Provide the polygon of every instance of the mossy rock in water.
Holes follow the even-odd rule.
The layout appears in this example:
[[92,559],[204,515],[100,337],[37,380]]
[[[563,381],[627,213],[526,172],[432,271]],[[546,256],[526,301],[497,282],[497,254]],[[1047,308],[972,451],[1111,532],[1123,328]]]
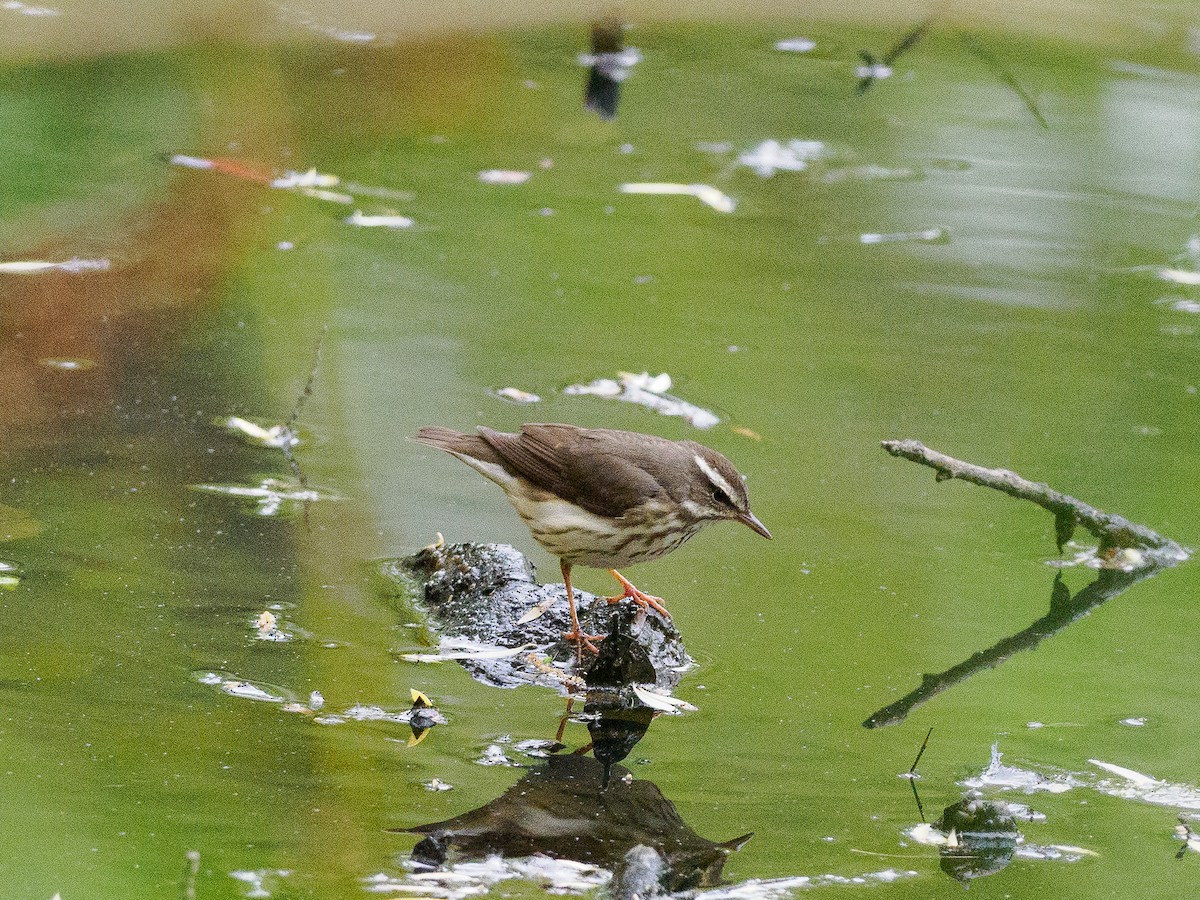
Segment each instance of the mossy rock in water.
[[[535,683],[557,686],[560,690],[618,688],[631,683],[648,684],[669,692],[692,662],[673,623],[654,612],[647,613],[629,601],[609,605],[604,599],[575,589],[574,593],[582,630],[605,636],[598,656],[585,652],[579,661],[575,644],[562,638],[571,626],[564,584],[539,584],[533,566],[519,551],[508,545],[463,543],[426,547],[409,557],[384,561],[378,570],[387,582],[405,584],[430,619],[443,651],[460,651],[467,657],[456,660],[477,680],[497,687],[515,687]],[[494,650],[515,650],[511,655],[496,656]],[[475,658],[468,655],[473,648],[482,651]]]

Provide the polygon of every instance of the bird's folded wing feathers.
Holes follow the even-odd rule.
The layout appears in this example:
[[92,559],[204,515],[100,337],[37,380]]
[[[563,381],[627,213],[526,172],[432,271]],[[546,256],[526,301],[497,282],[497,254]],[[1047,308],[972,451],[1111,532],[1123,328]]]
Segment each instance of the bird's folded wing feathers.
[[605,431],[591,431],[586,434],[572,426],[549,424],[525,424],[520,434],[511,434],[480,428],[480,436],[496,452],[505,468],[539,487],[600,516],[619,517],[642,501],[660,493],[658,482],[640,467],[631,463],[617,448],[607,446]]
[[564,497],[564,473],[561,455],[563,441],[558,429],[549,426],[523,425],[521,433],[517,434],[496,431],[486,427],[479,427],[480,436],[499,457],[505,468],[542,489]]

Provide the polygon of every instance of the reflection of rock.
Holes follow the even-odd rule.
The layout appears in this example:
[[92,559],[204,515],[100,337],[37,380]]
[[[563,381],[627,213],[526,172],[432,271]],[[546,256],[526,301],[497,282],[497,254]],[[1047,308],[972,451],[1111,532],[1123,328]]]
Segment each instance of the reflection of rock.
[[[582,629],[606,635],[598,654],[576,662],[575,646],[561,638],[570,625],[564,586],[537,584],[531,564],[513,548],[499,545],[460,544],[431,546],[406,559],[386,562],[380,569],[385,578],[413,586],[441,636],[444,647],[479,648],[454,655],[477,681],[508,688],[536,682],[587,693],[586,714],[595,760],[581,755],[552,756],[492,803],[449,820],[402,830],[424,835],[412,853],[416,862],[439,867],[453,855],[468,860],[540,856],[600,867],[613,873],[612,895],[630,898],[717,884],[728,854],[742,845],[749,835],[721,844],[702,839],[686,825],[652,782],[634,780],[628,770],[618,766],[643,736],[656,711],[621,689],[631,684],[651,684],[668,693],[691,662],[670,620],[643,612],[630,603],[610,604],[577,591]],[[520,649],[507,656],[495,648]]]
[[942,848],[940,866],[945,873],[962,882],[994,874],[1006,867],[1011,861],[1019,835],[1012,814],[1004,802],[983,800],[980,793],[972,791],[964,795],[961,801],[946,808],[938,827],[941,831],[954,835],[954,839]]
[[651,781],[633,780],[628,770],[615,765],[608,788],[601,788],[605,767],[595,760],[581,755],[551,756],[546,763],[530,770],[517,784],[487,805],[446,821],[396,830],[425,835],[413,850],[413,860],[430,865],[442,865],[452,853],[470,859],[483,859],[495,853],[508,858],[539,854],[601,866],[614,872],[614,896],[648,895],[652,888],[675,891],[718,884],[727,855],[748,841],[750,834],[719,844],[700,837],[683,822],[674,807]]
[[[565,588],[560,584],[539,585],[532,565],[514,548],[504,545],[462,543],[428,547],[405,559],[386,561],[379,570],[388,581],[415,582],[417,598],[423,602],[443,639],[452,638],[498,647],[530,649],[512,656],[459,660],[475,679],[497,687],[515,687],[536,682],[562,687],[564,683],[530,660],[530,655],[547,657],[585,678],[589,687],[616,687],[633,682],[654,684],[659,690],[671,691],[690,662],[673,624],[655,613],[643,614],[631,603],[611,604],[575,589],[583,630],[608,636],[598,657],[585,654],[581,671],[576,664],[574,644],[561,639],[570,626]],[[541,608],[545,612],[521,622]]]
[[602,789],[607,789],[614,765],[625,759],[644,735],[656,713],[653,709],[640,704],[606,703],[589,703],[585,708],[585,713],[598,713],[597,717],[588,721],[588,728],[592,743],[593,756],[603,765]]

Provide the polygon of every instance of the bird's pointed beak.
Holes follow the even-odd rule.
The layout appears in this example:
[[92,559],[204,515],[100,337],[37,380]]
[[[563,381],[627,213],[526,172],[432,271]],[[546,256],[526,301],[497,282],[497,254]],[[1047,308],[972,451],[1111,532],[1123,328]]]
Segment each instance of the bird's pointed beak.
[[744,524],[760,535],[768,539],[772,538],[771,533],[752,512],[748,511],[737,516],[736,520]]

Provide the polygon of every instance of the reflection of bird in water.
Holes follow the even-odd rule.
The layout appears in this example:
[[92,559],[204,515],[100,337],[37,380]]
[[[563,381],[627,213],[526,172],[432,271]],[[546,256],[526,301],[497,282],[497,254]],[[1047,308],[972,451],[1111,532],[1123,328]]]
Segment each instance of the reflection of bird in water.
[[611,604],[627,598],[666,615],[659,598],[643,593],[616,571],[616,567],[656,559],[680,546],[708,523],[723,520],[740,522],[768,539],[771,534],[751,512],[743,478],[724,455],[692,441],[674,441],[651,435],[604,429],[586,429],[564,424],[525,424],[517,435],[480,427],[476,436],[437,426],[420,428],[415,440],[450,453],[501,486],[537,541],[560,560],[574,630],[564,637],[595,652],[594,637],[580,630],[569,573],[575,564],[608,569],[624,588],[623,595],[607,598]]
[[874,81],[890,77],[893,73],[892,66],[898,58],[918,43],[926,35],[933,18],[928,18],[904,35],[902,39],[885,53],[882,58],[876,59],[869,51],[860,50],[859,55],[864,63],[856,69],[856,74],[860,79],[856,88],[856,93],[861,96],[870,88]]
[[640,883],[651,877],[670,892],[719,884],[726,858],[751,838],[750,833],[720,844],[700,837],[681,818],[673,805],[651,781],[633,779],[629,771],[618,765],[608,789],[600,790],[605,766],[588,756],[551,756],[546,763],[529,770],[525,777],[499,797],[484,806],[448,820],[394,831],[426,835],[413,850],[414,861],[441,866],[451,851],[466,859],[482,859],[495,854],[507,857],[523,857],[538,854],[601,866],[614,872],[618,886],[613,892],[620,897],[619,884],[628,878]]
[[620,85],[629,75],[632,66],[641,61],[641,53],[635,48],[624,48],[623,43],[623,33],[625,25],[618,17],[612,16],[593,23],[591,33],[591,53],[578,56],[580,64],[590,67],[585,90],[585,108],[597,112],[602,118],[611,119],[615,117],[619,100]]

